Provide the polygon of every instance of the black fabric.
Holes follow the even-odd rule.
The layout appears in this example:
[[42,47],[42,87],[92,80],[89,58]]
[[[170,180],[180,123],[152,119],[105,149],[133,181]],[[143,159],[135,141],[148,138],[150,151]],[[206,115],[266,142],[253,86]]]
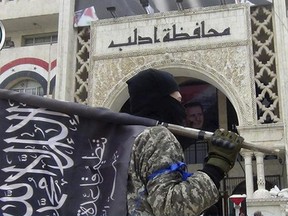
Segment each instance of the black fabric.
[[19,93],[14,91],[4,89],[0,89],[0,98],[2,99],[13,100],[24,103],[34,106],[44,107],[48,109],[56,110],[59,112],[75,115],[79,115],[86,118],[97,119],[97,120],[115,124],[132,125],[136,125],[153,126],[157,125],[157,121],[153,119],[145,118],[125,113],[120,113],[114,112],[106,108],[100,107],[93,107],[77,103],[56,100],[33,95]]
[[142,71],[137,74],[133,77],[127,81],[130,98],[130,108],[131,113],[136,115],[148,106],[150,106],[157,101],[163,97],[167,96],[176,91],[179,91],[179,87],[174,79],[173,75],[167,72],[154,69],[148,69],[143,71]]
[[219,168],[215,166],[209,164],[205,164],[202,170],[199,170],[205,172],[213,181],[218,189],[219,189],[220,185],[220,182],[224,177],[225,176],[223,171]]
[[[127,121],[126,116],[118,115],[106,109],[98,109],[70,102],[62,102],[46,98],[8,91],[0,90],[0,201],[0,215],[35,215],[39,216],[50,215],[127,215],[127,209],[126,197],[128,169],[132,147],[136,136],[144,130],[147,126],[131,125],[132,121],[128,118],[129,125],[119,124]],[[143,122],[134,117],[135,122]],[[113,124],[110,113],[115,119]],[[70,111],[75,110],[79,115]],[[65,110],[70,112],[59,112]]]
[[174,124],[183,125],[183,121],[185,117],[185,110],[181,103],[174,98],[169,95],[174,92],[179,90],[178,86],[174,78],[170,73],[153,69],[149,69],[140,72],[129,80],[127,81],[130,98],[130,109],[132,114],[143,117],[150,118],[157,120],[161,122],[169,123]]
[[136,113],[135,114],[135,115],[143,117],[150,118],[157,120],[160,122],[170,123],[172,124],[183,125],[183,120],[185,117],[185,111],[183,107],[180,103],[180,102],[170,96],[165,96],[155,101],[153,101],[148,105],[144,107],[143,108],[143,109]]

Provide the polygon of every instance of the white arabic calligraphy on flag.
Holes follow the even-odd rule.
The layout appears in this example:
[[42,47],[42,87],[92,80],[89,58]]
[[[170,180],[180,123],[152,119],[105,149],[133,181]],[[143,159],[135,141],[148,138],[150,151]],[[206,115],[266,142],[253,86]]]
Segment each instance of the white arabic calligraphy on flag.
[[[31,216],[36,215],[113,215],[126,215],[126,191],[127,171],[132,143],[136,137],[146,126],[126,125],[117,123],[111,123],[110,118],[117,114],[104,109],[91,108],[66,102],[59,102],[55,100],[0,90],[0,119],[1,123],[0,130],[1,135],[0,148],[1,155],[0,190],[1,210],[3,215]],[[62,107],[69,112],[60,112],[47,107],[35,106],[35,102],[42,105],[54,103],[55,108]],[[83,113],[83,116],[70,113],[70,108]],[[100,118],[90,117],[94,111]],[[28,98],[32,103],[24,103]],[[149,123],[154,124],[153,120]]]

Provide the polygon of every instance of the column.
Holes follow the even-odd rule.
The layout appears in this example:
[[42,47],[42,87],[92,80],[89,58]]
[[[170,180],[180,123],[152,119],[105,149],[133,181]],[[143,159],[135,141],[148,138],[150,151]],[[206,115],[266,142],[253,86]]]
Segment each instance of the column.
[[257,173],[257,180],[258,190],[262,190],[263,188],[265,191],[265,182],[264,165],[264,153],[260,152],[255,152],[256,159]]
[[[279,102],[281,110],[282,110],[280,118],[282,119],[284,124],[287,125],[288,121],[288,101],[285,96],[288,95],[288,87],[287,89],[288,78],[287,74],[288,68],[288,60],[287,62],[288,56],[287,50],[288,42],[288,25],[286,12],[288,1],[273,0],[273,6],[274,14],[273,12],[274,19],[273,26],[275,49],[276,56],[277,74],[278,89],[280,89],[282,97],[281,97]],[[287,153],[288,145],[288,138],[287,136],[288,132],[287,127],[285,127],[283,132],[284,136],[283,141],[285,146],[285,150]],[[285,154],[286,158],[286,171],[288,174],[288,153]],[[287,188],[288,177],[286,174],[285,184]]]
[[240,153],[241,155],[244,159],[245,166],[245,170],[246,188],[246,195],[247,199],[251,199],[253,196],[254,189],[253,182],[253,173],[252,160],[253,152],[244,150],[243,149]]
[[270,198],[271,196],[268,190],[265,189],[265,181],[264,164],[264,153],[260,152],[254,152],[254,153],[256,157],[257,175],[257,183],[258,189],[254,192],[253,197],[253,198],[257,199],[266,198]]
[[69,101],[74,101],[75,70],[76,59],[75,54],[76,56],[76,44],[77,32],[73,27],[73,23],[75,0],[59,0],[59,26],[57,54],[57,73],[56,77],[55,98],[60,100]]

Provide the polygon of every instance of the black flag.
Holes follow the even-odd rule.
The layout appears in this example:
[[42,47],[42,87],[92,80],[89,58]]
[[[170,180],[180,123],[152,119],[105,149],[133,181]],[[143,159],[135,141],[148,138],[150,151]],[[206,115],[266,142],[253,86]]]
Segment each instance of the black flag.
[[0,164],[1,168],[0,175],[0,215],[31,216],[53,215],[58,216],[104,215],[119,216],[126,215],[126,195],[127,173],[132,145],[136,136],[143,131],[146,126],[152,126],[158,123],[154,120],[137,117],[122,113],[118,113],[102,108],[95,108],[70,102],[64,102],[0,89]]

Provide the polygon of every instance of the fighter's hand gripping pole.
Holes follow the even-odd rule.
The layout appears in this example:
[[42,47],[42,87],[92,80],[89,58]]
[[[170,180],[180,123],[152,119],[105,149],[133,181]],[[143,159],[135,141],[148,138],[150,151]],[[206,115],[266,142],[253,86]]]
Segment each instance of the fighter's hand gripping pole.
[[[190,137],[196,139],[208,139],[214,134],[211,132],[209,132],[192,128],[185,127],[177,125],[171,124],[166,124],[165,126],[173,133],[179,135],[185,136],[186,137]],[[251,143],[244,140],[241,147],[249,150],[263,152],[263,153],[279,155],[279,154],[283,153],[283,150],[278,148],[270,148],[266,146],[262,146]]]

